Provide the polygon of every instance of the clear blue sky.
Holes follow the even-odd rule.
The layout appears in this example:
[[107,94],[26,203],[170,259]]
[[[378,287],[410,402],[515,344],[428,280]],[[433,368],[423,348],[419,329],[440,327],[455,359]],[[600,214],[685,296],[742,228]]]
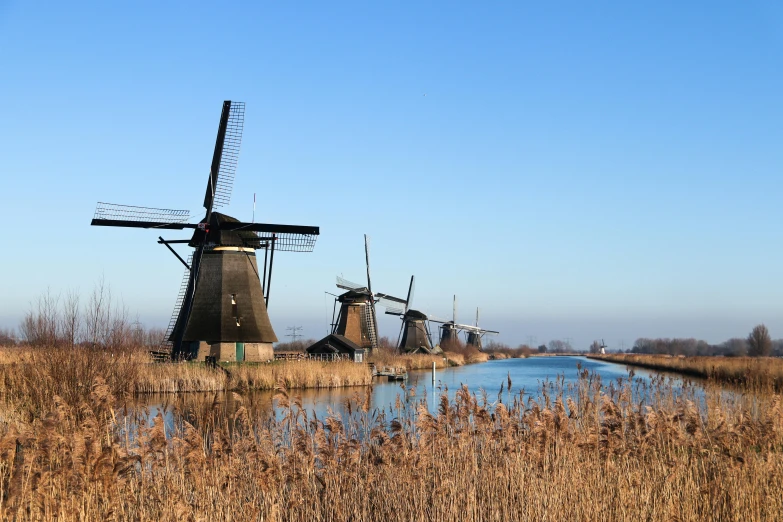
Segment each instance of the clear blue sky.
[[[194,5],[187,3],[92,4],[0,2],[0,178],[5,220],[0,268],[0,325],[14,326],[41,291],[79,289],[85,296],[102,273],[133,314],[150,324],[167,324],[182,273],[181,266],[157,241],[155,231],[90,228],[96,201],[189,209],[199,216],[222,99],[247,103],[245,130],[230,214],[249,220],[254,192],[259,194],[257,221],[321,226],[322,234],[313,254],[281,254],[276,260],[269,314],[281,339],[287,326],[302,325],[310,338],[323,335],[336,273],[360,282],[364,275],[362,233],[371,234],[374,288],[402,296],[411,273],[417,275],[416,307],[441,316],[450,315],[452,294],[459,295],[461,321],[481,307],[482,325],[503,331],[498,339],[510,343],[572,337],[580,349],[602,336],[612,348],[641,336],[695,336],[714,342],[746,334],[756,323],[765,321],[774,337],[783,337],[782,221],[783,217],[783,5],[779,2],[609,2],[407,3],[343,2]],[[397,323],[389,316],[381,325],[384,334],[397,337]]]

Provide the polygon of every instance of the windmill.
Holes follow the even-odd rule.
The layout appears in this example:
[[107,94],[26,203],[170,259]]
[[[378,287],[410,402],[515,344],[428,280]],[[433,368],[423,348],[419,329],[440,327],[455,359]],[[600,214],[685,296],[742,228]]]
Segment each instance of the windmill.
[[[318,227],[240,222],[234,218],[213,210],[229,203],[238,160],[244,121],[245,103],[224,101],[203,204],[206,214],[198,223],[189,223],[189,211],[130,206],[99,202],[91,225],[176,230],[193,229],[191,239],[164,240],[161,236],[157,242],[164,245],[187,267],[164,343],[170,348],[172,360],[189,359],[210,355],[223,360],[265,360],[272,357],[271,344],[277,340],[267,312],[275,251],[311,252],[320,231]],[[186,262],[170,244],[185,244],[194,249]],[[255,251],[261,249],[265,251],[263,277],[259,273]]]
[[[406,302],[402,299],[381,293],[373,293],[371,284],[369,254],[369,238],[365,233],[365,255],[367,282],[366,286],[355,283],[338,276],[336,286],[347,291],[336,297],[333,312],[332,334],[344,336],[360,347],[371,350],[378,347],[378,332],[376,311],[375,307],[377,302],[383,306],[395,308]],[[336,319],[334,319],[337,303],[341,304]]]
[[476,314],[476,319],[475,326],[467,326],[463,325],[462,329],[466,332],[466,345],[474,346],[480,350],[482,349],[482,338],[487,334],[497,334],[500,332],[479,328],[479,310],[477,307]]
[[432,320],[436,322],[445,322],[442,320],[434,318],[420,311],[416,310],[410,308],[413,298],[415,278],[412,275],[407,296],[403,308],[388,306],[386,312],[387,314],[400,316],[402,320],[402,324],[398,342],[398,347],[401,353],[443,353],[439,346],[433,347],[433,345],[428,323]]
[[444,347],[459,341],[458,333],[462,330],[462,325],[457,324],[456,320],[457,306],[457,298],[454,294],[453,301],[453,311],[452,320],[444,323],[440,326],[440,346]]

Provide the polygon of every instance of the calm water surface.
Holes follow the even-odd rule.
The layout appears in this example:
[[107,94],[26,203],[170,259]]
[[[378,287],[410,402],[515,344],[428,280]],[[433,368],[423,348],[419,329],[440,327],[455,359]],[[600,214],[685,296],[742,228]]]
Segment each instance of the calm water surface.
[[[410,372],[406,382],[393,382],[377,379],[371,391],[370,408],[393,413],[398,399],[411,403],[423,400],[431,411],[436,411],[440,394],[447,393],[451,399],[463,384],[480,397],[485,394],[489,402],[501,400],[508,403],[515,397],[538,400],[543,388],[554,389],[556,380],[564,389],[578,381],[579,367],[599,376],[603,385],[617,387],[619,381],[628,379],[630,367],[586,358],[570,357],[532,357],[525,359],[508,359],[437,370],[434,385],[431,370]],[[137,408],[146,407],[146,418],[152,418],[162,411],[171,423],[177,415],[193,421],[210,408],[219,406],[233,411],[239,406],[234,394],[190,393],[177,396],[148,396],[140,398],[136,404]],[[322,418],[332,411],[344,415],[364,402],[368,389],[363,387],[315,390],[290,390],[290,397],[301,398],[302,408]],[[281,413],[275,408],[272,391],[242,393],[241,403],[255,414],[280,417]],[[657,372],[634,368],[636,382],[650,381]],[[683,385],[681,378],[670,374],[669,378],[676,391]],[[509,376],[512,382],[510,393],[506,386]],[[353,405],[347,405],[353,398]]]

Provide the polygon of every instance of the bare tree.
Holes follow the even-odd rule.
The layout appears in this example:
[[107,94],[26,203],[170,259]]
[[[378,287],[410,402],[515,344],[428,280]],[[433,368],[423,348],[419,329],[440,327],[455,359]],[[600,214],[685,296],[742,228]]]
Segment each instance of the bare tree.
[[743,356],[747,355],[748,351],[748,343],[747,339],[741,338],[733,338],[724,342],[722,346],[725,351],[725,355],[730,356]]
[[166,333],[166,330],[162,328],[152,327],[146,330],[145,335],[144,345],[148,347],[158,347],[165,341],[164,337]]
[[601,353],[602,343],[596,340],[594,340],[591,344],[589,348],[589,352],[594,354],[598,354]]
[[68,346],[73,347],[77,344],[80,333],[81,323],[80,297],[78,291],[74,290],[69,290],[66,295],[63,305],[63,309],[60,327],[63,342]]
[[0,346],[12,346],[16,345],[17,341],[16,334],[12,328],[0,328]]
[[88,303],[88,307],[85,314],[86,328],[86,340],[94,347],[100,342],[102,335],[102,328],[105,323],[106,305],[107,298],[106,293],[105,279],[103,274],[94,287]]
[[102,334],[102,343],[105,347],[118,349],[128,347],[131,339],[131,326],[128,319],[129,313],[127,306],[123,303],[114,303],[109,292],[107,303],[105,318],[105,323]]
[[752,356],[769,356],[772,351],[772,341],[767,327],[763,324],[756,325],[748,336],[748,354]]
[[29,344],[36,346],[56,346],[58,342],[59,312],[58,309],[59,297],[52,294],[51,289],[47,288],[46,292],[39,297],[35,306],[31,304],[31,308],[26,314],[20,325],[20,329],[25,341]]
[[544,350],[554,353],[562,353],[567,351],[567,343],[561,340],[551,340],[548,345],[548,350]]

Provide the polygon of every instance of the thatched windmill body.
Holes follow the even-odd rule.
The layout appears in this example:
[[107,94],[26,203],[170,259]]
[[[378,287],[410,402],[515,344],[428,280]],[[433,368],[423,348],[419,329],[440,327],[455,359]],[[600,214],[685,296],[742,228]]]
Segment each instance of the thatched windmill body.
[[[176,230],[193,229],[191,239],[165,240],[160,236],[158,243],[165,245],[187,267],[165,339],[172,360],[189,359],[211,355],[221,360],[265,360],[271,357],[271,346],[277,339],[267,313],[273,264],[275,251],[311,252],[319,233],[318,227],[243,222],[214,210],[229,203],[236,169],[244,122],[244,103],[227,101],[223,105],[204,201],[205,215],[198,223],[188,223],[189,211],[99,203],[91,225]],[[186,244],[194,250],[186,262],[173,248],[171,244]],[[259,270],[256,252],[259,248],[264,250],[263,272]]]
[[386,313],[392,315],[396,315],[400,317],[402,321],[401,329],[398,340],[398,348],[401,353],[425,353],[429,354],[442,353],[439,346],[433,346],[429,325],[429,321],[441,322],[445,322],[439,319],[436,319],[420,311],[411,308],[413,297],[415,279],[412,275],[406,300],[402,308],[387,307]]
[[477,307],[475,326],[461,325],[466,334],[466,344],[470,346],[474,346],[480,350],[483,348],[482,343],[482,338],[488,334],[492,335],[500,333],[496,331],[484,329],[479,327],[479,310]]
[[[365,233],[365,257],[367,282],[366,286],[351,282],[341,277],[337,277],[337,287],[347,291],[335,298],[335,304],[333,312],[332,334],[344,336],[363,349],[372,350],[378,347],[378,331],[376,309],[376,303],[386,307],[395,307],[405,304],[404,300],[382,293],[373,293],[372,288],[370,271],[369,238]],[[339,303],[339,312],[336,308]]]

